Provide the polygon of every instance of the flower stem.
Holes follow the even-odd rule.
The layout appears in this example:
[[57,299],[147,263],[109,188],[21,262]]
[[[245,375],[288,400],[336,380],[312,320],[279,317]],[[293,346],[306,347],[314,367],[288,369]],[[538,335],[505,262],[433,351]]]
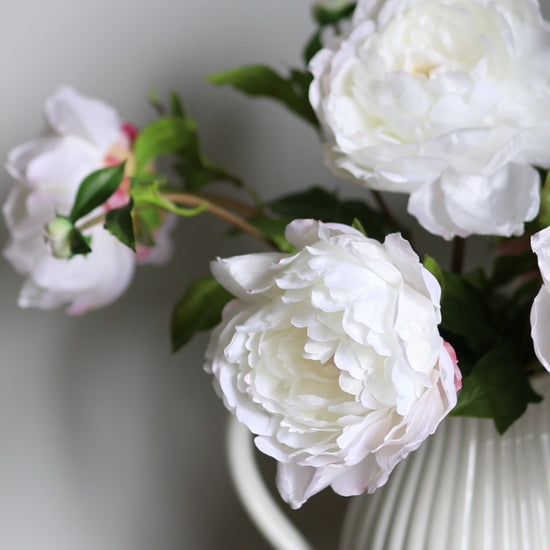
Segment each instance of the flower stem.
[[[259,214],[259,210],[239,201],[213,195],[200,195],[184,192],[159,193],[159,195],[164,199],[181,206],[196,207],[204,206],[206,211],[248,234],[265,243],[271,244],[258,229],[241,217],[227,209],[230,208],[239,211],[245,215],[252,216]],[[77,228],[82,232],[105,222],[106,213],[103,213],[92,218]],[[136,205],[136,209],[139,209],[139,205]]]
[[77,227],[78,230],[82,232],[95,226],[104,223],[106,218],[106,213],[105,213],[98,215],[88,220],[88,221]]
[[261,210],[260,209],[237,200],[232,199],[213,194],[205,193],[197,193],[197,196],[205,199],[221,207],[225,207],[227,209],[233,210],[249,217],[257,216],[261,214]]
[[160,193],[160,195],[165,199],[179,205],[193,207],[204,206],[208,212],[261,241],[269,243],[258,229],[242,218],[210,200],[204,197],[185,192]]
[[464,238],[459,237],[455,237],[453,240],[452,256],[451,261],[451,267],[452,271],[458,274],[461,274],[463,266],[465,247],[466,242]]

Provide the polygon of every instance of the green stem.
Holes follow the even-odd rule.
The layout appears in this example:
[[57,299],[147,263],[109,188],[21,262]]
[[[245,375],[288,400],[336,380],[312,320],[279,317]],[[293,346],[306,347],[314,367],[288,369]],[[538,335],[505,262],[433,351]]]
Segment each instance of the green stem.
[[162,198],[176,204],[189,207],[204,207],[206,211],[263,242],[269,243],[258,229],[239,216],[218,205],[204,197],[185,192],[173,192],[169,193],[158,193]]
[[[239,210],[248,215],[255,215],[259,213],[258,210],[243,203],[222,197],[216,196],[197,195],[185,192],[160,193],[156,196],[162,200],[169,201],[171,204],[194,208],[202,208],[206,211],[259,240],[265,243],[271,244],[258,229],[249,223],[243,218],[232,212],[225,207],[231,207],[235,210]],[[92,218],[78,227],[81,232],[100,224],[104,224],[106,214],[103,213]],[[154,200],[150,203],[160,208],[164,207],[157,201]],[[147,198],[145,196],[141,202],[142,205],[148,203]],[[139,209],[140,205],[137,203],[135,209]]]

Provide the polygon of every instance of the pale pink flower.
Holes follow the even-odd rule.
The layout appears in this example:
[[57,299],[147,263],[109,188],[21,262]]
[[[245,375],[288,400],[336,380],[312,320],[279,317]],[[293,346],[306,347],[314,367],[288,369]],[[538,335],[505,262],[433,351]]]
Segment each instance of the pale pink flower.
[[[68,215],[80,184],[84,178],[95,170],[126,161],[126,174],[132,174],[135,164],[131,147],[138,131],[134,127],[123,123],[116,111],[102,101],[84,96],[69,87],[62,87],[45,103],[45,116],[48,127],[47,134],[11,150],[6,167],[16,181],[2,209],[12,237],[3,253],[25,278],[18,302],[21,307],[53,308],[68,304],[67,312],[75,314],[103,306],[115,300],[127,287],[133,275],[136,259],[135,254],[98,224],[85,233],[92,237],[92,252],[85,256],[77,256],[69,260],[52,257],[44,238],[44,226],[58,215]],[[129,201],[130,182],[126,177],[120,188],[103,207],[92,213],[90,217],[124,205]],[[166,259],[170,246],[164,234],[158,256]]]

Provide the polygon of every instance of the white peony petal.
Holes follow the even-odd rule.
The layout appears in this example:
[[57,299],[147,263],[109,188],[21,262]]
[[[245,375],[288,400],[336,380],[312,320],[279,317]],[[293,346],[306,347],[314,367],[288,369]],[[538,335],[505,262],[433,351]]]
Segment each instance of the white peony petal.
[[102,166],[103,160],[98,151],[81,139],[73,136],[66,136],[57,141],[55,148],[36,155],[28,162],[25,172],[25,181],[32,186],[40,186],[42,190],[50,189],[54,191],[58,190],[64,193],[70,193],[74,197],[80,184],[85,177]]
[[533,218],[538,199],[528,165],[550,167],[550,149],[544,145],[550,138],[550,27],[542,18],[539,5],[533,0],[489,2],[485,0],[442,0],[438,2],[422,0],[362,0],[357,3],[351,28],[313,58],[310,68],[314,77],[310,90],[310,101],[328,135],[324,150],[326,164],[335,174],[377,190],[410,194],[409,210],[427,230],[448,239],[472,234],[513,235],[522,234],[524,222]]
[[303,503],[313,495],[326,488],[339,473],[341,469],[328,467],[322,469],[297,465],[292,463],[287,463],[279,462],[277,470],[277,487],[284,501],[286,502],[294,509],[301,507]]
[[340,494],[356,494],[384,483],[394,466],[432,432],[456,401],[455,366],[438,332],[440,287],[434,277],[423,268],[417,255],[400,235],[389,235],[383,245],[346,226],[303,220],[293,222],[286,232],[299,245],[296,255],[264,253],[219,260],[212,266],[215,277],[238,297],[224,308],[221,325],[213,332],[207,351],[205,369],[213,374],[215,386],[228,409],[256,435],[256,447],[280,462],[277,484],[283,498],[295,508],[329,484]]
[[533,235],[531,238],[531,245],[533,252],[537,255],[538,265],[545,284],[550,283],[550,226]]
[[457,235],[463,237],[473,234],[510,236],[523,234],[525,222],[530,221],[537,215],[540,202],[540,178],[536,170],[527,165],[510,164],[488,177],[471,174],[462,174],[452,171],[445,172],[441,179],[411,194],[407,210],[417,218],[420,224],[430,231],[449,239]]
[[13,178],[24,184],[26,183],[26,173],[29,163],[37,156],[50,152],[56,148],[62,139],[58,137],[49,137],[39,139],[25,143],[13,149],[9,152],[8,159],[6,166],[7,170]]
[[111,107],[102,101],[84,96],[78,93],[74,89],[65,86],[60,88],[45,104],[45,116],[52,127],[60,134],[70,134],[81,137],[97,148],[102,156],[106,154],[109,148],[121,138],[121,121],[116,111]]
[[278,261],[285,256],[281,253],[268,253],[264,255],[254,254],[250,254],[238,256],[228,259],[218,259],[210,264],[212,273],[221,284],[231,293],[235,296],[243,300],[254,300],[254,294],[259,294],[269,288],[274,284],[273,277],[273,270],[276,266]]
[[548,338],[548,328],[550,325],[550,294],[545,284],[536,296],[532,306],[530,319],[531,323],[531,335],[533,342],[536,355],[543,366],[550,372],[550,338]]

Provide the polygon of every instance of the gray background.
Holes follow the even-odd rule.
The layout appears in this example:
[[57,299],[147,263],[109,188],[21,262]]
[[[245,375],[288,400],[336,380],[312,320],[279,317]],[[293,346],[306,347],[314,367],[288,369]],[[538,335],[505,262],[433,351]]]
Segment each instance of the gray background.
[[[16,298],[22,280],[5,260],[0,262],[0,350],[0,548],[8,550],[93,550],[260,549],[268,548],[245,516],[230,487],[224,456],[225,410],[212,391],[210,378],[202,372],[202,356],[207,340],[203,335],[176,355],[169,354],[169,318],[172,305],[188,281],[207,274],[209,259],[260,249],[250,238],[219,238],[226,226],[209,216],[181,222],[176,232],[177,255],[166,268],[141,267],[127,293],[112,306],[74,319],[63,313],[17,309]],[[158,0],[154,2],[123,0],[4,0],[0,9],[0,64],[3,68],[2,101],[0,107],[0,156],[40,132],[42,102],[61,84],[69,84],[116,107],[123,117],[141,126],[154,118],[146,98],[153,85],[163,97],[173,89],[181,93],[191,115],[197,118],[206,153],[259,188],[266,198],[314,182],[335,183],[324,167],[318,139],[306,125],[269,102],[246,99],[228,89],[214,89],[203,80],[210,73],[244,64],[264,62],[282,69],[299,63],[301,47],[313,29],[309,14],[312,1],[212,0]],[[321,548],[334,548],[345,500],[325,491],[292,516]],[[9,176],[2,170],[0,196],[3,202],[10,185]],[[339,184],[347,194],[362,194],[350,184]],[[274,465],[263,461],[271,479]],[[5,244],[8,235],[2,225],[0,239]]]

